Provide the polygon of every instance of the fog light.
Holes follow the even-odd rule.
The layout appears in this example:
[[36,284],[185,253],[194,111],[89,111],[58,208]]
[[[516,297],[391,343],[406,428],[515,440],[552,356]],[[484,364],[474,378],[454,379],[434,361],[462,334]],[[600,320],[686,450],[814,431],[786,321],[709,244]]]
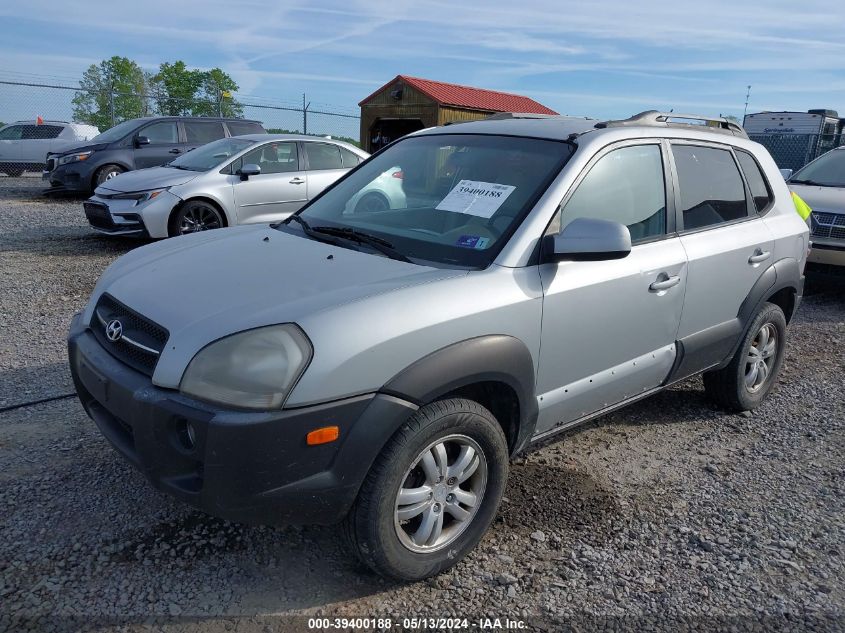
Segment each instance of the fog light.
[[191,451],[196,447],[196,432],[191,422],[183,418],[180,418],[176,420],[175,430],[178,441],[182,448]]
[[193,448],[196,444],[196,435],[195,430],[190,421],[185,424],[188,448]]
[[313,430],[307,434],[306,441],[309,446],[318,445],[332,442],[338,439],[339,435],[339,426],[330,426]]

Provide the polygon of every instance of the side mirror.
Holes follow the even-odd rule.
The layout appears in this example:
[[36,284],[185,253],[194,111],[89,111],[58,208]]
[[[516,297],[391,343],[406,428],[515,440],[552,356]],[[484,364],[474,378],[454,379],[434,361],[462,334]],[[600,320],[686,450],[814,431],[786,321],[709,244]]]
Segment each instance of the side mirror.
[[149,145],[150,143],[150,139],[146,136],[136,136],[134,140],[135,142],[135,146],[138,147],[145,145]]
[[245,164],[237,171],[242,181],[246,181],[251,176],[255,176],[261,174],[261,169],[259,165],[255,164]]
[[779,170],[784,179],[784,180],[788,181],[794,173],[792,169],[781,169]]
[[631,252],[631,241],[629,229],[621,223],[606,220],[583,218],[577,218],[565,226],[561,233],[545,236],[543,243],[543,260],[548,262],[565,260],[580,261],[591,261],[620,259],[625,257]]

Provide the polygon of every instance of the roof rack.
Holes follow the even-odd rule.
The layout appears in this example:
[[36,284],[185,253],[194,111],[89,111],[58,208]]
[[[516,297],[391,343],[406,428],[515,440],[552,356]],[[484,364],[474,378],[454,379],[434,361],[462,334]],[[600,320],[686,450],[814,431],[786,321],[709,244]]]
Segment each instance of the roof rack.
[[[596,124],[595,128],[601,129],[615,127],[640,126],[653,126],[680,127],[688,129],[699,129],[704,128],[709,131],[748,138],[747,134],[741,126],[725,118],[669,112],[659,112],[655,110],[648,110],[635,115],[627,119],[603,121]],[[687,121],[698,121],[703,123],[692,123]]]

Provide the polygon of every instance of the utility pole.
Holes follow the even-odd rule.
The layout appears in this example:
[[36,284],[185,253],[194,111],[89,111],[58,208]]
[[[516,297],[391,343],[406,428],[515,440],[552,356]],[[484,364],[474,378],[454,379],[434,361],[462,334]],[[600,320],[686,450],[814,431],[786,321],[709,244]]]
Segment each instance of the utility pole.
[[750,97],[751,85],[747,85],[747,91],[745,103],[743,122],[744,125],[744,121],[746,114],[747,116],[747,111]]
[[310,102],[306,104],[306,93],[303,93],[302,98],[303,123],[303,134],[307,134],[307,112],[309,105],[310,107]]

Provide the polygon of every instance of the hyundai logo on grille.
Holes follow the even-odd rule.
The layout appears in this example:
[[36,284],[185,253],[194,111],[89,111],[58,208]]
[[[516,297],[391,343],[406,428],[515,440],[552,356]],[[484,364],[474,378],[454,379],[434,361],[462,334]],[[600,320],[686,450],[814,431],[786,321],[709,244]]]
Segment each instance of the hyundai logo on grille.
[[122,323],[116,319],[111,321],[106,325],[105,332],[106,336],[110,341],[115,342],[119,341],[122,337],[123,333],[123,328]]

